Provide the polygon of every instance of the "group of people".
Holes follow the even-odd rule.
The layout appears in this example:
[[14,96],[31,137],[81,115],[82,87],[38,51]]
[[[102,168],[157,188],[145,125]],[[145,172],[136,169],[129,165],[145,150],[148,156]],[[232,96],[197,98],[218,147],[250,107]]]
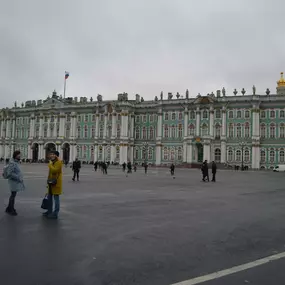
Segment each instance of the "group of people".
[[[60,209],[60,196],[62,193],[62,162],[59,158],[59,151],[52,151],[49,155],[48,171],[47,184],[47,211],[42,214],[49,219],[57,219]],[[17,150],[14,152],[12,157],[4,168],[3,173],[3,178],[8,180],[8,184],[11,192],[8,205],[5,211],[8,215],[15,216],[18,214],[15,208],[15,200],[17,193],[25,190],[25,186],[22,173],[20,166],[21,156],[21,152]]]
[[[201,167],[202,177],[202,181],[206,182],[207,180],[209,183],[209,174],[208,163],[206,159],[202,164]],[[217,166],[215,162],[213,160],[212,163],[211,167],[212,171],[212,180],[210,181],[215,182],[216,182],[216,178]]]

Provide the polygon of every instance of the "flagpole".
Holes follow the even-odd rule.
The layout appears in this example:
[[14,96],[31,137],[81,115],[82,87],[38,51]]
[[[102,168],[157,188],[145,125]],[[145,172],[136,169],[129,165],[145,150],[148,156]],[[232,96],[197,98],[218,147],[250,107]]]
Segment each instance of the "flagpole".
[[64,98],[65,100],[66,87],[66,78],[65,76],[64,85]]

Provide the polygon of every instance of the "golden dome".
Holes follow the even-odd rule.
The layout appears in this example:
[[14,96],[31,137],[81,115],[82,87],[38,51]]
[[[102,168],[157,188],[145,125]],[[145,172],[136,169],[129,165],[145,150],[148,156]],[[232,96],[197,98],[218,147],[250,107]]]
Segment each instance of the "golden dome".
[[281,76],[279,81],[277,81],[277,87],[285,86],[285,80],[283,76],[283,72],[281,72]]

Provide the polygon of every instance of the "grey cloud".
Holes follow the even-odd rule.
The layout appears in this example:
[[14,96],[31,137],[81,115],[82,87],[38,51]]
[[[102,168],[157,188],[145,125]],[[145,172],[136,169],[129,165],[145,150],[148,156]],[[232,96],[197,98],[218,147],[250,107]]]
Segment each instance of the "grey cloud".
[[45,98],[54,88],[61,94],[63,90],[63,79],[65,69],[70,72],[67,89],[68,96],[95,96],[98,92],[108,99],[116,98],[117,93],[124,91],[131,95],[137,93],[143,95],[145,99],[152,99],[162,91],[183,92],[188,88],[192,97],[199,92],[203,94],[225,87],[230,95],[235,87],[240,91],[243,87],[248,90],[255,84],[258,92],[263,94],[267,86],[274,92],[280,71],[285,70],[285,44],[283,18],[285,2],[281,0],[265,1],[250,0],[231,1],[225,0],[208,1],[180,0],[176,1],[166,0],[119,0],[50,1],[28,0],[11,0],[1,4],[0,19],[0,76],[1,80],[0,93],[2,106],[12,106],[14,100],[21,101]]

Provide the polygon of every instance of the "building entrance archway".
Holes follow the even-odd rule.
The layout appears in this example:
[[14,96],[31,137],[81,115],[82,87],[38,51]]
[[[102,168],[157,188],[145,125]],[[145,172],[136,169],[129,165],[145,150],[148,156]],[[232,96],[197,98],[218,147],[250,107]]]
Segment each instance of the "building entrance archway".
[[38,143],[34,143],[32,146],[32,161],[38,161],[39,159],[39,145]]
[[197,162],[203,162],[203,156],[204,154],[203,149],[203,145],[200,143],[196,143],[197,151],[197,155],[198,153],[197,158]]
[[64,162],[69,162],[70,160],[70,144],[68,143],[64,143],[62,148],[62,152],[63,156],[62,157]]

